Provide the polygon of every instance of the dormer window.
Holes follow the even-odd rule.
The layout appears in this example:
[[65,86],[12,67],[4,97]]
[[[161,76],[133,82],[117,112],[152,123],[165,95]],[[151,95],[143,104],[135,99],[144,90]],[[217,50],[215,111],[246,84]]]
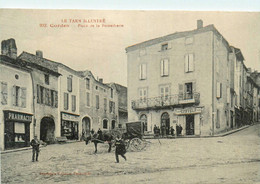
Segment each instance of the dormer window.
[[168,43],[164,44],[161,45],[161,50],[164,51],[170,49],[168,47]]

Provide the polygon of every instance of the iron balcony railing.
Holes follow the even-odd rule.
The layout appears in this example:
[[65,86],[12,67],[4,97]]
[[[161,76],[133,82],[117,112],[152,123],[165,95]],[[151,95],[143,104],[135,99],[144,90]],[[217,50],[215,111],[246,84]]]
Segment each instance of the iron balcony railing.
[[132,109],[136,110],[141,109],[152,109],[168,107],[181,105],[184,104],[199,104],[200,102],[200,93],[196,92],[192,93],[188,93],[171,95],[167,96],[150,98],[146,98],[135,100],[132,101]]

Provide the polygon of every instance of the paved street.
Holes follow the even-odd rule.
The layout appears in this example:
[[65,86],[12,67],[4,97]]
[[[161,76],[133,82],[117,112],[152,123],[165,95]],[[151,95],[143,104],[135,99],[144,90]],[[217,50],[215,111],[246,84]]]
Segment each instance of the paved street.
[[102,144],[98,145],[98,154],[94,154],[94,145],[90,144],[86,146],[84,142],[80,142],[60,145],[49,145],[41,149],[39,162],[31,162],[31,150],[10,153],[1,155],[1,161],[2,183],[255,183],[260,182],[260,125],[258,124],[231,135],[223,137],[205,138],[162,139],[159,141],[155,139],[149,141],[151,142],[143,152],[127,152],[127,162],[120,157],[120,164],[115,163],[115,158],[114,153],[107,153],[108,145]]

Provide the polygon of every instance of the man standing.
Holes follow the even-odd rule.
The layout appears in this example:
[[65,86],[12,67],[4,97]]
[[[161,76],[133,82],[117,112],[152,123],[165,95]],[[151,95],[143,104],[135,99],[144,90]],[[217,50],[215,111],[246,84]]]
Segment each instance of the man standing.
[[35,156],[36,154],[36,161],[38,161],[38,157],[40,150],[39,148],[40,144],[39,140],[37,139],[37,135],[35,135],[30,144],[32,147],[32,162],[34,162]]
[[117,136],[115,144],[116,148],[115,153],[116,158],[116,162],[119,163],[119,160],[118,155],[121,155],[126,161],[126,158],[124,154],[126,153],[125,145],[122,139],[118,136]]

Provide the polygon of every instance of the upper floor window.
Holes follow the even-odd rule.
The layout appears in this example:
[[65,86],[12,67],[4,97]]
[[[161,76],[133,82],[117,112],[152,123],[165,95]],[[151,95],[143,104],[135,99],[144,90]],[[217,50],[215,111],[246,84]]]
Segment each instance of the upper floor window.
[[96,108],[99,109],[99,95],[96,95]]
[[193,37],[188,37],[186,38],[185,39],[185,43],[186,45],[194,43],[193,42]]
[[141,64],[139,67],[139,79],[141,80],[145,80],[146,78],[146,64]]
[[88,78],[86,78],[86,89],[90,89],[90,79]]
[[190,72],[194,71],[194,55],[192,54],[186,54],[185,57],[185,72]]
[[46,105],[54,107],[56,107],[57,109],[58,105],[58,92],[54,90],[51,90],[42,86],[38,85],[37,86],[37,103]]
[[74,95],[70,96],[72,97],[72,111],[75,112],[76,110],[76,96]]
[[111,91],[111,98],[113,98],[113,90],[112,87],[110,93]]
[[64,110],[68,110],[69,106],[69,94],[68,93],[64,93]]
[[189,83],[179,84],[179,97],[181,100],[192,99],[194,98],[194,93],[196,90],[196,83],[194,82],[187,82]]
[[21,107],[26,108],[26,88],[24,88],[17,86],[13,86],[13,104],[14,106],[18,106]]
[[67,77],[67,88],[68,92],[72,92],[72,76],[68,76],[70,77]]
[[104,111],[107,111],[107,100],[108,99],[104,98]]
[[49,75],[48,74],[44,74],[45,84],[49,85]]
[[90,93],[88,91],[86,94],[86,104],[89,108],[90,104]]
[[162,60],[161,61],[161,76],[168,76],[169,74],[169,60],[168,59],[164,59]]
[[144,102],[146,102],[147,98],[147,88],[140,88],[139,91],[139,98],[141,103]]
[[169,46],[167,42],[166,44],[162,44],[161,47],[161,51],[164,51],[169,49],[168,46]]
[[111,101],[109,101],[109,112],[111,113],[115,113],[115,102]]
[[7,83],[3,82],[1,82],[1,103],[2,105],[6,105],[8,101],[8,88]]
[[218,82],[217,83],[217,96],[215,97],[220,98],[222,97],[222,83]]
[[170,94],[170,86],[168,85],[162,85],[164,86],[160,86],[160,96],[166,99],[168,99],[168,98]]

